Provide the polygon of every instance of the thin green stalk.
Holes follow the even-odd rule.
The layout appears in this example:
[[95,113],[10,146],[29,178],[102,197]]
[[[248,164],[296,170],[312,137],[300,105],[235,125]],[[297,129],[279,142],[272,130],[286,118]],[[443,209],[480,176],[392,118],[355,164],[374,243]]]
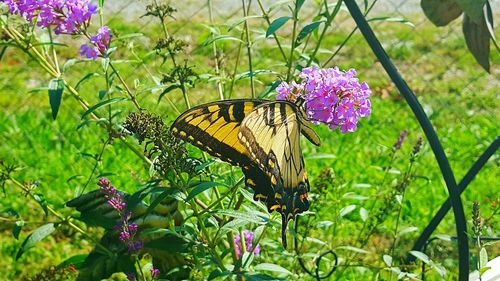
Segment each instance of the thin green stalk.
[[[269,16],[265,10],[262,4],[261,0],[257,0],[259,6],[264,18],[266,21],[269,26],[271,23]],[[273,35],[279,50],[283,57],[283,61],[287,61],[287,58],[285,53],[277,36],[275,35]]]
[[131,100],[136,108],[136,109],[141,110],[142,110],[141,106],[138,103],[135,96],[130,89],[127,84],[119,73],[114,66],[112,62],[109,62],[109,65],[113,70],[116,75],[119,79],[121,83],[124,87]]
[[50,46],[52,53],[53,60],[56,72],[57,72],[57,77],[58,79],[61,74],[56,51],[54,47],[52,33],[50,28],[48,28],[48,32],[49,38],[51,44]]
[[327,20],[322,31],[315,48],[313,52],[310,56],[308,61],[307,66],[310,66],[320,47],[322,41],[325,36],[326,32],[330,26],[336,16],[342,5],[343,0],[337,0],[337,3],[334,9],[331,14],[329,13],[328,8],[328,1],[325,0],[324,2],[326,14],[328,15]]
[[[249,67],[250,77],[251,97],[255,98],[254,78],[252,61],[251,44],[249,32],[248,21],[244,21],[244,27],[246,38],[246,42],[247,52]],[[247,10],[245,2],[245,0],[242,0],[243,12],[244,18],[248,17],[247,16]],[[249,1],[248,7],[250,6],[250,2]]]
[[[358,29],[358,26],[356,26],[349,34],[339,46],[335,51],[322,65],[322,67],[324,67],[330,63],[333,59],[340,51],[350,39]],[[365,18],[377,2],[379,0],[374,0],[365,12],[364,14]]]
[[[220,100],[224,100],[223,86],[222,83],[221,78],[222,80],[221,72],[219,68],[219,64],[220,62],[219,58],[219,54],[217,51],[216,41],[213,41],[212,44],[213,52],[215,63],[215,73],[219,78],[217,82],[218,92],[219,90],[219,96]],[[209,13],[209,17],[210,23],[213,27],[214,24],[213,19],[212,2],[211,0],[207,0],[207,2]],[[212,38],[214,38],[214,34],[212,34]]]
[[296,38],[296,32],[298,20],[298,15],[297,10],[294,10],[293,19],[293,26],[291,40],[291,45],[289,58],[288,63],[288,68],[287,72],[286,81],[289,82],[292,77],[291,78],[292,72],[292,66],[293,62],[294,52],[296,46],[295,42]]

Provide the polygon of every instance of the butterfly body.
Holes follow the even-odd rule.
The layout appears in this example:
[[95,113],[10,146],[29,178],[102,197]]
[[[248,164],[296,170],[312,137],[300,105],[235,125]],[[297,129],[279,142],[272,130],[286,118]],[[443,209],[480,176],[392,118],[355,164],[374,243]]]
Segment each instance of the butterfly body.
[[300,134],[305,135],[315,146],[320,144],[319,138],[311,128],[302,108],[293,103],[286,101],[274,101],[254,99],[239,99],[233,100],[219,101],[201,105],[188,110],[179,116],[171,127],[172,133],[176,136],[196,146],[214,156],[233,165],[240,166],[245,176],[245,184],[254,190],[254,199],[265,202],[270,212],[277,211],[282,214],[283,226],[283,243],[286,247],[286,239],[285,235],[287,222],[297,214],[308,209],[309,205],[308,197],[309,185],[300,146]]

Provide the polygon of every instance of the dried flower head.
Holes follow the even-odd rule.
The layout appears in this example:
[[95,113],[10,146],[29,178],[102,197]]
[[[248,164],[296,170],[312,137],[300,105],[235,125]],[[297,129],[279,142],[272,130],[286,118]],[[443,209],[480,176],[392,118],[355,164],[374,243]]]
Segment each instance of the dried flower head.
[[405,128],[400,134],[397,141],[396,142],[393,146],[392,149],[393,151],[397,151],[397,150],[401,149],[402,144],[406,138],[408,134],[408,132]]
[[415,161],[422,147],[423,143],[423,138],[421,137],[419,137],[412,150],[410,157],[410,161],[413,162]]
[[473,203],[472,214],[473,228],[473,232],[476,237],[482,236],[481,235],[483,225],[482,220],[480,214],[480,206],[479,202],[475,201]]
[[371,90],[366,82],[360,83],[356,76],[356,72],[353,68],[345,72],[338,69],[338,67],[325,69],[321,69],[316,67],[309,67],[303,69],[299,76],[303,81],[299,83],[293,82],[290,84],[283,82],[275,89],[278,93],[277,100],[286,100],[295,102],[299,99],[303,99],[306,112],[308,118],[317,123],[325,123],[332,129],[340,128],[341,133],[353,132],[357,129],[357,125],[359,118],[371,115],[371,104],[370,100]]
[[198,172],[195,168],[200,164],[199,160],[189,157],[188,153],[181,141],[171,135],[167,127],[159,117],[146,112],[130,113],[124,125],[125,129],[136,136],[140,143],[146,141],[145,152],[146,156],[154,158],[154,167],[157,172],[164,176],[168,175],[175,169],[181,172],[185,172],[192,176],[196,175]]

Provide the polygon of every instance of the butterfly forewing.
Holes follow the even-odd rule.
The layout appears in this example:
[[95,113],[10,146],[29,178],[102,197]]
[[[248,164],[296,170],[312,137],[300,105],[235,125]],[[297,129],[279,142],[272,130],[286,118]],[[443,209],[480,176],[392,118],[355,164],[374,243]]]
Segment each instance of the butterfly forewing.
[[219,158],[222,160],[241,167],[251,165],[251,162],[247,155],[247,149],[238,141],[238,134],[241,123],[245,117],[259,105],[266,102],[265,100],[233,100],[229,101],[219,101],[201,105],[193,108],[185,112],[177,118],[171,127],[172,134],[198,147],[211,155]]

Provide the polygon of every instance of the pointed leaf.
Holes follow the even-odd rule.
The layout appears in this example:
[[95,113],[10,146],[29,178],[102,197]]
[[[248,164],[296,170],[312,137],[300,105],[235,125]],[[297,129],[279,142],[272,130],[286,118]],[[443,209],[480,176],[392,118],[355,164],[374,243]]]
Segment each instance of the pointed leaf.
[[218,186],[224,185],[224,184],[216,182],[203,182],[199,184],[189,193],[189,194],[185,200],[187,202],[192,199],[197,195],[213,187]]
[[430,260],[428,256],[426,254],[419,251],[410,251],[410,255],[411,254],[426,264],[429,264]]
[[50,106],[51,106],[52,116],[54,120],[56,119],[61,103],[62,99],[62,95],[64,88],[64,83],[62,79],[52,79],[49,84],[49,88],[48,90]]
[[119,102],[126,100],[128,100],[128,98],[124,98],[123,97],[119,98],[114,98],[106,100],[103,101],[98,103],[91,107],[82,115],[82,119],[83,119],[89,114],[104,106]]
[[295,41],[294,45],[295,47],[299,46],[306,37],[312,32],[319,27],[319,26],[323,21],[315,21],[317,22],[313,22],[303,27],[301,31],[299,33]]
[[279,29],[287,22],[293,17],[288,16],[284,16],[276,19],[270,24],[266,32],[266,38],[272,35]]
[[55,229],[56,225],[54,223],[50,223],[42,226],[36,229],[25,239],[20,248],[16,256],[16,260],[18,260],[22,255],[25,252],[29,249],[33,247],[35,244],[51,234],[51,233],[55,231]]
[[268,271],[275,272],[281,274],[287,275],[291,275],[292,273],[288,270],[278,265],[269,263],[260,263],[262,264],[255,265],[254,268],[255,270],[260,271]]
[[12,232],[15,239],[19,239],[19,235],[21,230],[24,225],[24,221],[22,220],[18,220],[20,221],[16,221],[13,225]]
[[387,266],[391,267],[393,262],[393,260],[392,256],[388,255],[383,255],[383,259]]
[[488,261],[488,255],[486,249],[487,248],[481,247],[479,254],[479,268],[481,268],[485,267]]
[[477,24],[470,19],[469,16],[465,15],[463,23],[463,31],[466,44],[469,50],[473,55],[478,63],[488,72],[490,67],[489,60],[490,49],[489,44],[490,37],[489,36],[489,32],[484,18],[484,16],[479,24]]
[[426,16],[434,25],[439,26],[444,26],[451,22],[462,14],[462,10],[455,0],[421,0],[421,6],[423,11]]
[[343,217],[356,209],[357,206],[355,205],[349,205],[347,206],[342,208],[339,212],[339,216],[342,217]]
[[362,221],[366,221],[368,218],[368,212],[365,208],[361,207],[359,211],[360,216],[362,220]]

